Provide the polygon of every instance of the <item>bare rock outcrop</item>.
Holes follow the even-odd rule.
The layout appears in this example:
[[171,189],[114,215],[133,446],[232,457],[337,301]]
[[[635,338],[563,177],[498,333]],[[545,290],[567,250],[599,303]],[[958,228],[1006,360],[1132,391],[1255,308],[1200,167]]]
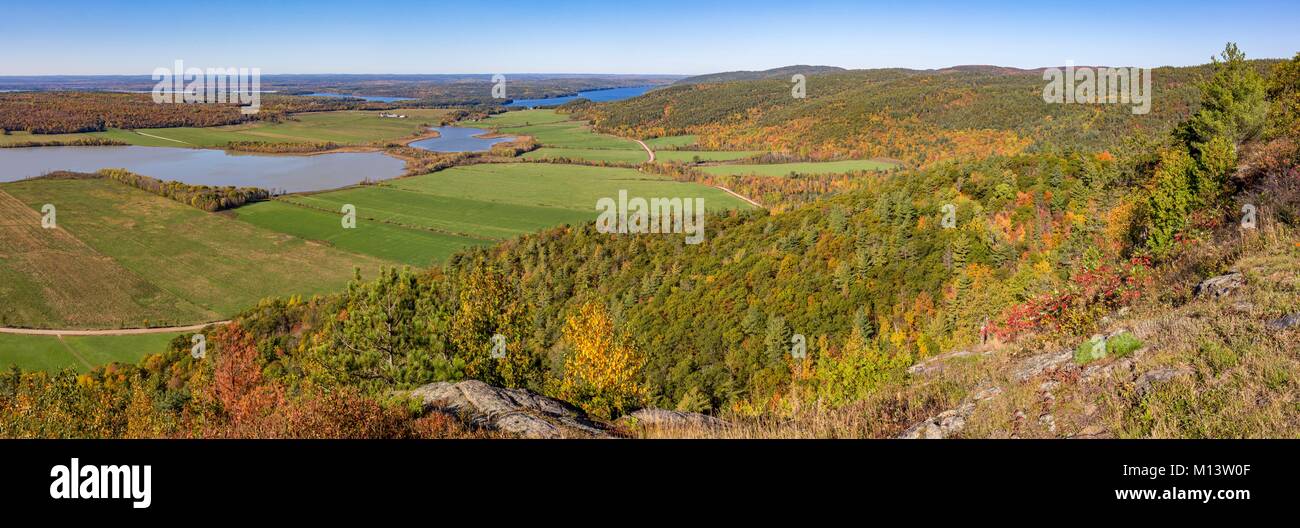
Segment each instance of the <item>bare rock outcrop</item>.
[[715,417],[699,413],[660,409],[647,408],[638,410],[617,420],[617,424],[627,427],[689,428],[713,428],[725,426],[727,422]]
[[1283,330],[1295,327],[1300,325],[1300,313],[1293,313],[1269,322],[1268,327],[1274,330]]
[[940,439],[952,437],[959,433],[965,428],[967,420],[974,412],[978,403],[988,400],[1000,394],[1003,389],[996,387],[990,387],[978,391],[956,408],[945,411],[935,416],[922,421],[912,426],[897,438],[904,439]]
[[583,411],[566,402],[542,396],[525,389],[509,389],[492,386],[477,380],[458,382],[438,382],[422,386],[408,393],[424,402],[427,407],[460,417],[472,426],[501,432],[525,438],[612,438],[605,426],[588,418]]
[[1013,372],[1013,379],[1019,382],[1023,382],[1050,370],[1073,366],[1073,351],[1067,349],[1056,352],[1040,354],[1023,360],[1018,364]]
[[1205,279],[1196,286],[1193,293],[1195,297],[1200,298],[1206,297],[1211,298],[1219,298],[1230,294],[1245,285],[1245,276],[1239,272],[1234,271],[1226,274]]

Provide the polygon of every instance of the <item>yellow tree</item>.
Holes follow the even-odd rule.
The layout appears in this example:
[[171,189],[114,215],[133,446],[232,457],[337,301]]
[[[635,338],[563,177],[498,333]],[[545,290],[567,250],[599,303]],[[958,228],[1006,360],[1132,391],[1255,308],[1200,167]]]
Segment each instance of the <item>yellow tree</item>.
[[[509,387],[529,387],[540,380],[542,368],[540,355],[530,351],[524,346],[523,321],[526,315],[523,307],[518,300],[518,293],[499,270],[481,263],[469,273],[459,294],[459,308],[450,319],[449,337],[458,358],[466,363],[466,372],[472,378]],[[493,357],[492,348],[504,344],[503,357]]]
[[644,400],[645,390],[637,381],[644,361],[636,347],[615,333],[613,322],[604,306],[598,303],[586,303],[577,312],[566,319],[564,333],[571,347],[565,361],[565,371],[560,390],[560,397],[576,403],[591,414],[608,419],[634,408]]

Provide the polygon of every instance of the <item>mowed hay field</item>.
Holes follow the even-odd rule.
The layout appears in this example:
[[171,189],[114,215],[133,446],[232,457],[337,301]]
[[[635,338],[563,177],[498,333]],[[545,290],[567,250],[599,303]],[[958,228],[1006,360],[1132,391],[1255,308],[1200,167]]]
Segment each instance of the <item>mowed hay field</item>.
[[413,137],[422,133],[424,124],[437,126],[451,111],[440,109],[408,109],[383,111],[408,116],[404,119],[379,117],[380,111],[340,111],[296,114],[281,123],[256,122],[225,126],[197,128],[191,127],[110,131],[76,134],[32,135],[21,131],[0,137],[0,145],[39,141],[45,142],[66,141],[89,138],[111,139],[142,146],[199,147],[224,147],[228,142],[249,141],[280,143],[299,143],[332,142],[344,145],[355,145]]
[[164,352],[171,340],[183,334],[164,333],[112,336],[53,336],[8,334],[0,333],[0,369],[15,366],[25,370],[40,370],[51,372],[72,368],[80,372],[86,372],[96,367],[115,362],[135,364],[149,354]]
[[[387,181],[380,184],[314,194],[284,196],[273,202],[244,207],[237,211],[238,218],[256,225],[309,239],[324,241],[340,248],[375,257],[415,264],[439,263],[466,246],[485,244],[563,224],[576,225],[596,219],[596,201],[605,197],[617,199],[619,190],[627,190],[629,197],[703,197],[708,211],[747,208],[752,206],[719,189],[697,184],[677,182],[631,169],[547,163],[490,163],[455,167],[430,174]],[[356,237],[340,229],[340,214],[344,204],[356,206],[357,219]]]
[[[0,189],[36,210],[46,203],[56,204],[58,226],[93,251],[137,277],[127,285],[147,284],[117,295],[102,295],[89,288],[71,298],[28,287],[27,297],[40,297],[29,303],[45,307],[43,312],[28,312],[13,326],[92,328],[167,326],[206,322],[234,314],[269,296],[308,295],[339,291],[353,275],[355,266],[371,276],[388,261],[352,254],[240,222],[222,214],[212,214],[108,180],[94,179],[30,180],[2,185]],[[83,281],[79,274],[104,273],[104,260],[67,259],[75,264],[44,271],[10,273],[28,277],[26,281]],[[99,319],[77,318],[79,313],[99,313]]]
[[858,171],[870,171],[887,170],[897,165],[891,163],[871,160],[848,160],[844,161],[816,162],[804,162],[773,164],[746,164],[718,165],[699,167],[698,170],[715,175],[746,175],[769,176],[786,176],[792,174],[831,174]]
[[166,320],[204,321],[218,318],[217,313],[187,300],[153,283],[82,241],[64,228],[44,229],[41,225],[42,215],[38,210],[43,203],[57,204],[56,219],[61,220],[77,214],[70,204],[53,196],[46,196],[50,200],[30,207],[4,190],[13,190],[18,184],[0,186],[0,300],[0,326],[48,328],[106,328],[143,325],[147,322]]

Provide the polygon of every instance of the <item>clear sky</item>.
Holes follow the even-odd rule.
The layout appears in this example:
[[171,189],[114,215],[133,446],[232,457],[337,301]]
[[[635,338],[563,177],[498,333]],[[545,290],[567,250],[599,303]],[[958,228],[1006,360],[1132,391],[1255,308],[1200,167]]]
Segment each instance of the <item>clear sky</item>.
[[1300,1],[1033,1],[898,1],[894,2],[794,0],[589,1],[539,0],[341,2],[332,0],[296,1],[165,1],[3,0],[0,10],[0,75],[81,74],[148,74],[178,58],[195,67],[260,67],[264,73],[643,73],[693,74],[742,69],[762,69],[794,64],[821,64],[855,68],[897,67],[932,68],[964,64],[1039,67],[1065,63],[1125,66],[1189,65],[1205,62],[1228,41],[1236,41],[1250,57],[1290,57],[1300,50]]

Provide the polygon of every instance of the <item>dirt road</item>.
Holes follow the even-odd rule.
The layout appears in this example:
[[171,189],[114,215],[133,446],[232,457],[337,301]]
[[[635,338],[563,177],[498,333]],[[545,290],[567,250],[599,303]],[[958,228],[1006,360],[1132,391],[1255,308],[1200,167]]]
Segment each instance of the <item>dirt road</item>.
[[229,323],[229,320],[185,326],[104,330],[74,330],[52,329],[35,329],[0,327],[0,333],[28,335],[71,336],[99,336],[176,333],[199,330],[210,325],[219,325]]

